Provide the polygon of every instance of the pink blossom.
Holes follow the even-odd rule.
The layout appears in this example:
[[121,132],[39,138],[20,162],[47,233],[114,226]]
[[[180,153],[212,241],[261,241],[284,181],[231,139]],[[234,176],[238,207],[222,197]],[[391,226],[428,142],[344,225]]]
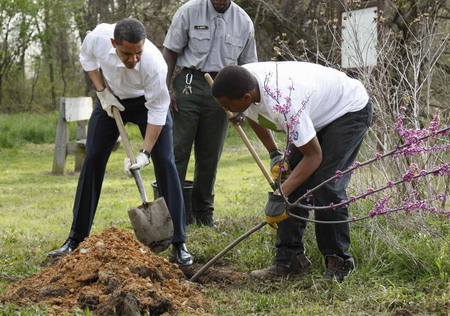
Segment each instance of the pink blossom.
[[377,215],[383,214],[387,214],[389,213],[391,209],[387,207],[387,205],[390,201],[390,197],[388,196],[384,196],[386,197],[382,198],[376,203],[375,204],[372,209],[369,213],[369,216],[372,218],[376,216]]
[[434,196],[434,199],[439,202],[443,203],[444,202],[448,199],[449,196],[447,194],[441,193],[442,194],[438,194]]
[[414,171],[412,170],[408,170],[408,171],[404,173],[402,177],[403,181],[408,182],[408,183],[413,181],[414,177]]
[[432,137],[436,137],[437,133],[438,129],[439,131],[440,120],[439,116],[433,116],[433,117],[432,121],[431,121],[428,129],[430,134]]
[[[429,154],[436,152],[444,153],[450,151],[450,144],[438,144],[430,142],[434,138],[450,135],[450,129],[447,125],[440,129],[440,118],[434,115],[427,127],[415,129],[407,127],[405,123],[407,118],[406,113],[407,107],[401,106],[395,120],[394,127],[400,138],[400,144],[395,149],[385,153],[375,153],[374,158],[362,163],[354,162],[348,170],[337,170],[334,176],[326,181],[337,181],[346,174],[353,174],[359,168],[373,163],[389,156],[395,159],[401,157],[408,157]],[[278,85],[269,85],[272,74],[268,74],[264,84],[264,93],[272,99],[274,105],[272,110],[277,113],[277,117],[286,131],[286,142],[291,143],[298,137],[297,133],[301,115],[308,104],[309,100],[297,100],[291,98],[291,93],[295,90],[293,83],[287,87],[287,95],[283,96],[280,89],[271,87],[278,87]],[[428,200],[421,199],[418,191],[413,191],[395,207],[388,205],[392,203],[389,196],[385,196],[377,201],[369,213],[369,217],[396,212],[402,209],[407,212],[418,211],[426,211],[430,213],[450,217],[450,211],[445,211],[432,206],[433,200],[442,204],[447,202],[448,194],[437,194]],[[362,192],[358,197],[350,196],[347,201],[343,200],[338,204],[347,209],[349,203],[356,203],[358,199],[365,199],[369,196],[404,182],[408,183],[417,182],[429,174],[436,176],[450,176],[450,163],[444,163],[429,170],[420,169],[416,164],[411,164],[397,181],[389,181],[383,186],[376,189],[368,188],[366,192]],[[313,189],[312,192],[308,192],[302,197],[308,202],[313,199],[312,193],[317,189]],[[335,211],[336,205],[330,202],[329,207]],[[298,111],[293,110],[293,102],[301,102],[295,103],[295,107],[300,106]],[[286,147],[285,156],[291,153]]]
[[339,170],[337,170],[335,174],[337,178],[342,178],[343,176],[343,172]]
[[342,204],[342,208],[348,209],[346,208],[348,208],[348,204],[345,203],[348,201],[344,200],[341,200],[341,203],[344,203]]

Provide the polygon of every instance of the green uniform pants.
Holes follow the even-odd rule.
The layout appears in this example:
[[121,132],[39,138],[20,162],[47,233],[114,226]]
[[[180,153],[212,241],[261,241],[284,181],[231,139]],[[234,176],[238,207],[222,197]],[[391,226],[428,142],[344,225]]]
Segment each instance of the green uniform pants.
[[[191,202],[191,210],[193,218],[200,219],[212,218],[214,209],[214,186],[218,164],[222,151],[228,128],[228,119],[224,110],[214,99],[211,94],[211,90],[201,72],[185,68],[175,77],[173,85],[179,111],[173,113],[173,129],[175,161],[180,179],[183,187],[193,144],[194,146],[195,166]],[[183,94],[186,84],[186,74],[193,74],[191,86],[192,94]]]

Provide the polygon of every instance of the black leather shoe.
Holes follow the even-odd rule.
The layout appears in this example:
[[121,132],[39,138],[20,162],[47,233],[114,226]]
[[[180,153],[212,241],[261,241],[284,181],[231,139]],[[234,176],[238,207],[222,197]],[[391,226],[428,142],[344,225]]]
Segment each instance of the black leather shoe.
[[65,255],[69,253],[78,247],[79,243],[79,242],[74,240],[70,238],[68,238],[64,244],[59,248],[52,251],[47,254],[49,257],[53,257],[54,258],[59,257]]
[[176,263],[184,266],[188,266],[192,265],[194,260],[193,256],[189,253],[186,247],[185,243],[173,243],[172,246],[172,252],[174,260]]

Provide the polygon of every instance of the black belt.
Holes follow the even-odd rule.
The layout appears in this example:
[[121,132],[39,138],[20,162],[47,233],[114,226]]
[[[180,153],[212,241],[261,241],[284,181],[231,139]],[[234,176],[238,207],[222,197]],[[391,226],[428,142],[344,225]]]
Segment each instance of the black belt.
[[201,76],[203,78],[206,73],[209,73],[212,78],[214,79],[218,73],[219,72],[204,72],[200,70],[185,67],[184,69],[183,67],[183,71],[186,71],[191,73],[195,76]]
[[118,97],[114,95],[119,101],[121,104],[127,108],[127,110],[133,108],[137,107],[141,107],[144,105],[145,105],[146,100],[145,96],[142,96],[134,98],[121,99]]

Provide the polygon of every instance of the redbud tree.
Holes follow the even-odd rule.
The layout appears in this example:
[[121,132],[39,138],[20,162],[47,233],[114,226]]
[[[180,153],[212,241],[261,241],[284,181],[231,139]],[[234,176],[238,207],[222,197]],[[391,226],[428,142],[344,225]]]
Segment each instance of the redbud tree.
[[[388,2],[384,12],[378,10],[376,20],[379,26],[381,40],[377,43],[377,64],[373,66],[364,66],[353,68],[351,74],[363,82],[371,98],[374,109],[375,122],[369,131],[358,161],[349,170],[337,170],[335,176],[314,188],[290,206],[314,210],[329,210],[339,205],[348,206],[366,200],[364,205],[370,206],[366,214],[357,218],[349,218],[349,222],[402,212],[409,214],[420,214],[450,219],[449,203],[450,181],[450,156],[449,133],[450,113],[448,95],[435,92],[441,91],[442,81],[448,83],[448,78],[442,70],[443,55],[448,47],[449,34],[437,22],[437,13],[418,12],[417,17],[407,25],[402,33],[386,26],[392,16],[401,14],[395,6]],[[336,20],[311,20],[309,24],[312,31],[329,30],[332,40],[328,51],[318,50],[320,39],[317,37],[317,45],[309,43],[301,39],[294,43],[288,41],[286,34],[281,34],[277,39],[275,50],[278,59],[308,61],[318,63],[335,68],[340,69],[339,54],[342,44],[339,27]],[[349,188],[349,199],[336,205],[316,206],[308,205],[310,195],[328,181],[339,181],[341,177],[348,173],[355,174]],[[286,114],[294,101],[287,96],[280,95],[279,91],[270,91],[266,85],[266,93],[278,103],[273,110],[281,115],[285,115],[287,135],[285,142],[286,150],[291,140],[290,132],[305,104],[299,106],[299,112],[287,118]],[[350,14],[352,9],[359,9],[357,7],[347,8]],[[298,100],[294,102],[307,102],[307,100]]]

